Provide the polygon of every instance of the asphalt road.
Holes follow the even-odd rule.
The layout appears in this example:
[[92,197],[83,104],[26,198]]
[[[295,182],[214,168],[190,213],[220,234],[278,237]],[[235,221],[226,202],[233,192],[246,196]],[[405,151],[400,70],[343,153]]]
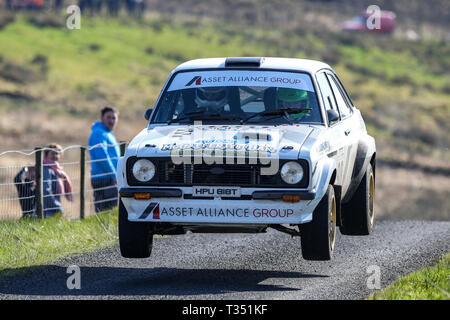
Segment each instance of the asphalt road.
[[[300,240],[272,230],[265,234],[192,234],[154,239],[152,256],[148,259],[130,260],[121,257],[117,246],[69,258],[38,268],[28,268],[18,275],[0,278],[0,299],[234,299],[363,299],[373,291],[367,287],[367,282],[373,284],[376,267],[380,270],[381,287],[385,286],[400,276],[429,265],[433,260],[450,250],[450,222],[408,221],[377,221],[373,235],[363,237],[337,236],[334,260],[323,262],[312,262],[301,259]],[[69,276],[66,268],[72,264],[80,267],[81,289],[68,289],[66,283]]]

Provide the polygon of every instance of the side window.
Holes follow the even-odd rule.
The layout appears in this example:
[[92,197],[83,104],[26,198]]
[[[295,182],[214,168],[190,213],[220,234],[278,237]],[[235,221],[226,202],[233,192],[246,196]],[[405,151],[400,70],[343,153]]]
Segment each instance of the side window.
[[332,75],[328,74],[327,74],[330,83],[335,96],[337,105],[339,109],[340,114],[343,119],[351,115],[351,110],[347,104],[347,103],[342,95],[341,91],[338,87],[336,80]]
[[318,75],[317,73],[317,78],[320,89],[325,107],[326,110],[333,109],[337,111],[335,106],[335,102],[333,96],[333,94],[328,81],[326,77],[325,73],[319,73]]
[[335,79],[338,86],[341,90],[342,94],[346,100],[349,107],[354,108],[354,105],[350,97],[342,83],[338,76],[335,74],[333,74],[333,78]]

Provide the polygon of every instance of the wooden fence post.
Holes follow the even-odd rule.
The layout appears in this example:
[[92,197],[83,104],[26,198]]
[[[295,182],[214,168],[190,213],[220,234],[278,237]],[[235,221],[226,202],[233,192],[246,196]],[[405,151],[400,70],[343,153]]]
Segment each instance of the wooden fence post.
[[36,213],[37,217],[41,219],[44,218],[43,209],[43,179],[42,156],[42,147],[36,147],[35,150],[35,180],[36,184],[35,191]]

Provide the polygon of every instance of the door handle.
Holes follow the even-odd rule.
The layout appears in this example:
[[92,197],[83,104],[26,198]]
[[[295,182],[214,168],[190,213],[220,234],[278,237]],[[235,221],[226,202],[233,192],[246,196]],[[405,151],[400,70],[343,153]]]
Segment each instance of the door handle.
[[347,137],[351,132],[351,131],[352,130],[348,129],[344,131],[344,132]]

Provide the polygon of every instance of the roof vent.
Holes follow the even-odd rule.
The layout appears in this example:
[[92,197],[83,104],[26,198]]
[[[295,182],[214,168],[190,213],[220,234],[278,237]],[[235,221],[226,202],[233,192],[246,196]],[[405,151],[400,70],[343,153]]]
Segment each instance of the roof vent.
[[227,58],[225,62],[225,67],[260,67],[264,60],[264,58],[260,57],[230,57],[232,58]]

